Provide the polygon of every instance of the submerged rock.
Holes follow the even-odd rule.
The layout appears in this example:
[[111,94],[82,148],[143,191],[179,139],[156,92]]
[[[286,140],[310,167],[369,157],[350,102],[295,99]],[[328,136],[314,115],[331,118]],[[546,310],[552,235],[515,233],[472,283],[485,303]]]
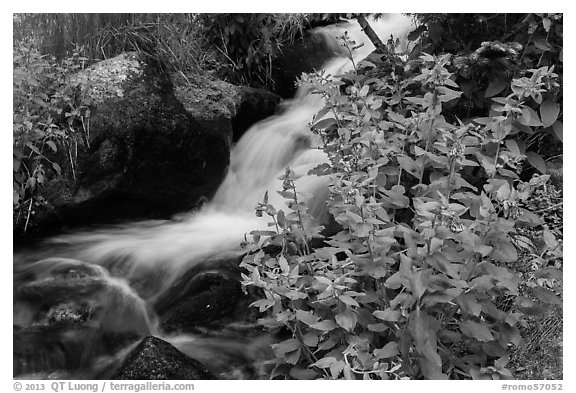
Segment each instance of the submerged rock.
[[127,333],[110,333],[104,332],[94,327],[77,325],[75,327],[56,325],[36,325],[24,328],[13,326],[13,377],[37,373],[49,373],[56,372],[63,373],[84,371],[90,376],[90,369],[94,367],[94,363],[98,357],[114,353],[137,339],[135,335]]
[[193,331],[199,327],[209,327],[213,325],[217,325],[230,318],[234,313],[238,302],[242,294],[239,282],[223,275],[212,273],[214,274],[204,274],[195,278],[194,283],[198,286],[192,286],[192,290],[187,293],[172,306],[163,312],[160,318],[161,327],[168,332],[177,330],[180,331]]
[[97,328],[103,332],[116,333],[128,333],[142,335],[149,334],[151,327],[145,302],[128,284],[125,280],[111,276],[103,267],[76,260],[63,258],[48,258],[15,270],[14,313],[14,325],[25,328],[34,326],[68,328],[74,329],[86,326]]
[[229,328],[230,324],[253,324],[258,317],[257,309],[248,306],[257,299],[254,296],[243,292],[240,283],[240,273],[239,264],[242,256],[221,259],[209,259],[203,264],[198,265],[190,269],[154,301],[154,309],[159,318],[160,327],[166,332],[197,332],[218,331],[224,328]]
[[131,353],[130,353],[112,378],[118,380],[200,380],[215,379],[203,365],[197,361],[188,357],[179,351],[172,345],[158,338],[152,336],[148,336],[141,341]]

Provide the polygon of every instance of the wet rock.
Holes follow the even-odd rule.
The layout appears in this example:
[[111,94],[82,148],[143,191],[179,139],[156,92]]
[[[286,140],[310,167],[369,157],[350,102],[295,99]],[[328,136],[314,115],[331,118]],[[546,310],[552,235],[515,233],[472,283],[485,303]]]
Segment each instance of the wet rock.
[[255,330],[259,330],[256,321],[261,316],[257,309],[249,306],[253,302],[260,298],[261,293],[256,293],[249,287],[247,292],[242,290],[240,282],[241,278],[239,264],[244,256],[240,255],[221,259],[208,259],[202,264],[197,265],[190,269],[154,301],[153,307],[159,318],[160,327],[167,332],[187,332],[202,333],[226,330],[234,335],[229,329],[240,329],[240,335],[253,334]]
[[49,310],[47,314],[47,320],[50,325],[56,327],[62,327],[67,328],[74,327],[85,324],[90,318],[93,311],[88,303],[78,303],[75,302],[71,303],[65,303],[56,305]]
[[293,44],[283,47],[281,55],[274,59],[273,64],[273,72],[275,83],[274,91],[284,98],[292,98],[296,91],[296,80],[302,73],[306,73],[321,69],[328,59],[338,56],[342,56],[344,53],[342,48],[334,44],[333,40],[324,34],[312,30],[306,32],[303,38],[294,42]]
[[96,327],[103,332],[118,333],[133,333],[141,335],[149,334],[151,324],[144,300],[122,279],[110,276],[103,267],[75,260],[63,258],[50,258],[30,264],[15,273],[14,310],[13,320],[15,325],[23,327],[37,326],[71,328],[86,326]]
[[82,261],[64,258],[49,258],[15,269],[15,301],[23,300],[32,302],[39,306],[46,305],[53,306],[69,300],[73,301],[93,295],[106,287],[106,270],[100,266],[89,264]]
[[93,327],[85,326],[77,326],[73,329],[63,326],[36,325],[24,328],[15,326],[13,334],[13,376],[18,376],[26,374],[45,372],[49,373],[57,371],[63,373],[81,370],[88,370],[94,366],[94,361],[100,356],[114,353],[123,347],[136,340],[137,336],[130,334],[107,333]]
[[232,318],[242,294],[240,283],[236,280],[218,273],[208,273],[197,276],[189,282],[190,289],[171,306],[163,311],[160,317],[160,325],[166,331],[194,331],[198,328],[219,325]]
[[170,344],[156,337],[148,336],[142,340],[134,350],[129,355],[112,378],[118,380],[200,380],[215,379],[203,365],[195,360],[186,356]]
[[176,97],[181,101],[188,112],[195,118],[201,119],[212,126],[212,132],[226,138],[227,142],[237,141],[244,132],[252,125],[258,121],[273,115],[280,100],[279,96],[269,91],[245,86],[237,86],[221,80],[216,79],[208,75],[194,74],[189,73],[185,75],[177,74],[173,76]]
[[[74,76],[67,95],[80,93],[90,110],[90,117],[75,125],[70,141],[70,152],[63,148],[48,157],[62,167],[62,176],[47,175],[43,189],[46,206],[36,208],[29,224],[28,232],[32,233],[64,225],[82,225],[128,218],[169,217],[172,213],[191,209],[201,197],[210,197],[217,187],[229,162],[229,130],[214,130],[215,121],[208,121],[206,116],[194,116],[187,111],[175,96],[172,83],[163,66],[153,59],[133,51],[100,62]],[[20,234],[23,228],[17,226],[14,234]]]

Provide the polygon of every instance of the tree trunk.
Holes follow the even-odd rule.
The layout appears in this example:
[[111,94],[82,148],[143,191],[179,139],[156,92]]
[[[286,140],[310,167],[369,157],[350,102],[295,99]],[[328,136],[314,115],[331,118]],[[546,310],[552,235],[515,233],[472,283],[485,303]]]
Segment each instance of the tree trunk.
[[364,16],[358,14],[357,18],[356,18],[362,29],[374,45],[377,53],[381,53],[383,54],[388,52],[387,48],[380,38],[372,28]]

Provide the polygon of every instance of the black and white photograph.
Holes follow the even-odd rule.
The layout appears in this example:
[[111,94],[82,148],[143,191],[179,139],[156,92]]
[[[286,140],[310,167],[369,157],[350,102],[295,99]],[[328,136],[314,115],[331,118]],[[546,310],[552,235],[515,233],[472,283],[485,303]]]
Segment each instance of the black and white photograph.
[[[13,84],[12,377],[6,391],[205,390],[200,381],[269,381],[268,390],[281,381],[306,380],[420,381],[439,380],[469,382],[491,380],[494,390],[569,390],[564,381],[563,254],[563,13],[399,13],[189,13],[183,12],[147,13],[12,13]],[[386,10],[385,2],[372,8]]]

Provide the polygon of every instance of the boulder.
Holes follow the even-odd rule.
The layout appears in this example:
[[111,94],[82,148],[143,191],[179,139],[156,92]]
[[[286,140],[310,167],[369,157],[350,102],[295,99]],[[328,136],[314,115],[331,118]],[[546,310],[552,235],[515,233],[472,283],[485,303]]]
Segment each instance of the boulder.
[[[67,148],[63,147],[49,158],[62,167],[62,176],[47,174],[43,192],[46,206],[36,207],[28,230],[39,229],[66,224],[82,224],[132,218],[165,218],[174,213],[192,208],[201,197],[210,197],[220,183],[229,162],[231,132],[226,120],[220,120],[201,110],[202,117],[189,113],[175,96],[172,81],[162,65],[154,59],[135,52],[128,52],[113,58],[102,61],[74,75],[66,93],[67,97],[78,93],[90,109],[90,116],[81,123],[76,123]],[[15,228],[16,235],[22,229]]]
[[231,257],[219,259],[209,259],[203,264],[196,265],[185,273],[154,301],[154,309],[159,317],[160,327],[166,332],[192,332],[196,333],[209,331],[220,330],[233,322],[255,322],[258,316],[255,308],[248,307],[256,298],[243,292],[240,283],[240,273],[239,264],[242,257]]
[[302,73],[307,73],[322,69],[328,60],[332,58],[345,55],[343,48],[332,38],[322,30],[314,29],[305,32],[304,36],[300,39],[289,45],[284,46],[280,55],[273,60],[272,65],[273,78],[275,82],[274,91],[284,98],[292,98],[296,92],[297,88],[295,83]]
[[200,327],[213,327],[231,319],[236,309],[238,302],[242,295],[241,288],[239,282],[224,275],[213,273],[208,273],[194,278],[192,289],[170,307],[162,312],[160,319],[160,325],[165,332],[177,331],[194,331]]
[[213,129],[222,134],[229,142],[238,140],[247,129],[256,122],[274,114],[280,100],[279,96],[269,91],[246,86],[238,86],[215,78],[208,74],[176,73],[173,77],[176,97],[181,101],[188,112],[195,118],[201,119],[204,123],[212,125]]
[[202,364],[188,357],[179,351],[172,345],[158,338],[152,336],[148,336],[141,341],[130,353],[111,379],[120,380],[207,380],[215,378]]

